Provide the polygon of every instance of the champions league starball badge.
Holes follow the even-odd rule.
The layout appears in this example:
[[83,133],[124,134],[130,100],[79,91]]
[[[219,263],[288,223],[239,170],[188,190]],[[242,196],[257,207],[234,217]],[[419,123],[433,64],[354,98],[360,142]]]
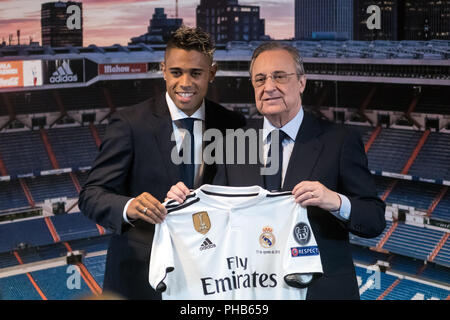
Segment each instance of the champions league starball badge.
[[302,222],[300,222],[294,227],[293,234],[294,238],[298,244],[302,245],[306,245],[309,242],[311,234],[310,227],[306,224]]

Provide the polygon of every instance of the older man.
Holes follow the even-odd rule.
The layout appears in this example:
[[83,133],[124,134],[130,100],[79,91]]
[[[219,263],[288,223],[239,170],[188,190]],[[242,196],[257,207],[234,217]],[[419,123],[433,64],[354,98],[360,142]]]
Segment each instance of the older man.
[[[251,80],[254,88],[256,107],[264,117],[256,129],[263,129],[263,140],[264,163],[252,164],[227,163],[219,166],[217,174],[214,180],[215,184],[231,186],[243,186],[258,185],[270,190],[292,191],[295,201],[307,208],[309,220],[318,244],[324,270],[324,274],[310,285],[308,289],[307,299],[359,299],[359,294],[349,241],[349,232],[368,238],[377,236],[386,228],[384,215],[385,205],[377,196],[375,186],[369,170],[363,144],[359,136],[351,130],[319,119],[305,112],[302,107],[302,97],[306,84],[306,78],[301,58],[298,52],[294,47],[277,42],[269,42],[261,45],[253,53],[250,70]],[[272,156],[271,150],[274,145],[281,145],[279,169],[274,175],[261,175],[261,169]],[[171,188],[167,196],[182,202],[189,191],[181,182]],[[250,153],[251,146],[247,145],[246,150]]]

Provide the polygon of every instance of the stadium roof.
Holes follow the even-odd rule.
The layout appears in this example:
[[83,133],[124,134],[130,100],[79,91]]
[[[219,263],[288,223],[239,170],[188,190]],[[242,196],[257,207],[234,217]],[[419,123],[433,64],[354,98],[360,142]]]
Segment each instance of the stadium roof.
[[[163,78],[158,64],[163,61],[165,45],[149,45],[141,43],[127,46],[116,45],[101,47],[93,45],[86,47],[41,47],[33,45],[25,46],[0,46],[0,68],[4,69],[0,74],[0,92],[88,86],[98,81]],[[375,41],[371,42],[355,41],[283,41],[296,47],[302,54],[309,80],[348,81],[440,85],[450,86],[450,41],[434,40],[430,41]],[[218,77],[248,77],[249,62],[254,50],[262,41],[241,42],[237,41],[218,46],[214,57],[219,65]]]
[[[393,60],[397,59],[420,60],[450,60],[450,41],[444,40],[432,40],[430,41],[374,41],[370,42],[364,41],[283,41],[296,47],[304,58],[341,59],[354,59]],[[74,47],[70,46],[54,48],[47,46],[0,46],[0,60],[38,59],[66,58],[87,57],[98,63],[128,61],[141,61],[144,56],[146,61],[162,61],[165,45],[149,45],[141,44],[124,46],[120,45],[115,45],[104,47],[100,47],[93,45],[86,47]],[[218,47],[215,56],[216,60],[250,60],[253,50],[263,41],[253,41],[249,42],[235,41]]]

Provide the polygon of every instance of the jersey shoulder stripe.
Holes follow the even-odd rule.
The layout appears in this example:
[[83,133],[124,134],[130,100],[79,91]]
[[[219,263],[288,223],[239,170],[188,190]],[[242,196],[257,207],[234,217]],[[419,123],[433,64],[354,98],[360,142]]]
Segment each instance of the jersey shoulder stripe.
[[290,191],[286,191],[282,192],[275,192],[269,193],[265,196],[269,198],[270,197],[274,197],[291,196],[292,194],[292,192]]
[[[175,200],[171,200],[170,201],[169,200],[165,206],[168,210],[169,209],[173,207],[177,207],[175,206],[181,205]],[[196,194],[194,193],[190,193],[192,194],[187,195],[185,201],[191,198],[195,198],[196,196]]]
[[197,197],[192,199],[192,196],[191,199],[189,201],[185,201],[184,203],[173,206],[169,208],[168,209],[166,205],[167,213],[172,213],[172,212],[180,210],[185,208],[200,201],[200,198]]

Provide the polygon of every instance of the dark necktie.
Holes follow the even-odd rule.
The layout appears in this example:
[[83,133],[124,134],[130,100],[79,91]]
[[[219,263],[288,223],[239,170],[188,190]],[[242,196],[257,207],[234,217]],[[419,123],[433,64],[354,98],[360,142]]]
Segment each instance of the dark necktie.
[[194,187],[195,164],[194,163],[195,148],[194,137],[194,123],[196,119],[192,118],[179,119],[179,121],[183,129],[185,129],[189,132],[190,136],[190,146],[185,144],[183,140],[183,142],[181,152],[186,152],[190,153],[190,159],[189,163],[182,163],[181,177],[183,182],[189,189],[193,189]]
[[[283,140],[288,136],[284,131],[280,130],[274,130],[270,133],[271,141],[268,153],[267,159],[270,160],[272,153],[272,147],[273,143],[278,143],[279,148],[278,149],[279,156],[278,169],[276,173],[272,175],[264,175],[265,190],[272,191],[281,190],[282,173],[283,157],[283,148],[282,144]],[[272,133],[276,131],[279,132],[278,136],[278,140],[272,138]],[[270,165],[268,161],[266,167]]]

